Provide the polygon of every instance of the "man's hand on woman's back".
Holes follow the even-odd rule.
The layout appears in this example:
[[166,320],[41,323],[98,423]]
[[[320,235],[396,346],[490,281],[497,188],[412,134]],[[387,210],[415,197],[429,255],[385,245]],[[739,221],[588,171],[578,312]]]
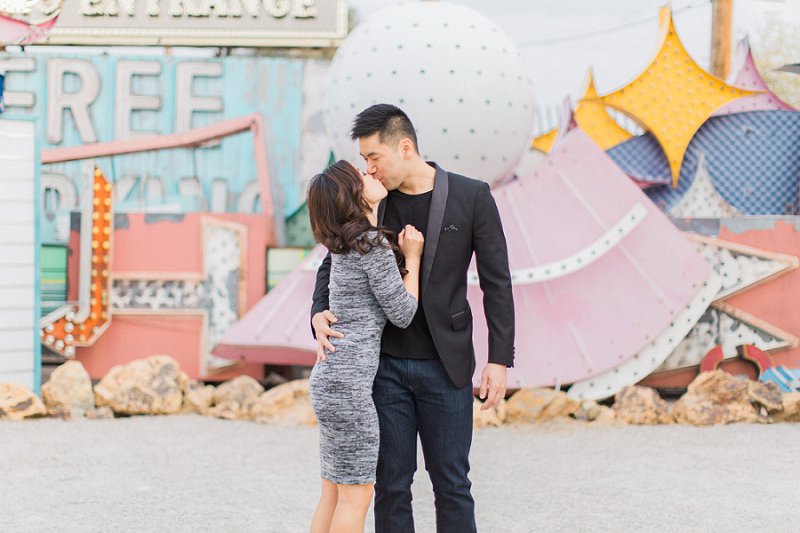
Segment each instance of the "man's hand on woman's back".
[[329,337],[343,338],[344,334],[331,328],[331,324],[335,324],[338,320],[334,314],[328,310],[326,310],[315,314],[312,318],[312,324],[317,342],[317,356],[316,363],[326,360],[325,349],[334,352],[336,348],[329,342]]

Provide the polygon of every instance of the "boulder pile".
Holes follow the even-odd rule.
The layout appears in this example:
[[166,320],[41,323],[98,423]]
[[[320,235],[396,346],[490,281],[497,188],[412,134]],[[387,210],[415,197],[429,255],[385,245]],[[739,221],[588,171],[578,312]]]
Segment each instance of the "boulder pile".
[[[240,376],[217,386],[204,384],[189,378],[173,357],[158,355],[113,367],[95,386],[79,361],[68,361],[55,370],[42,388],[42,398],[18,384],[0,382],[0,420],[17,420],[42,417],[108,419],[122,416],[186,414],[191,413],[225,419],[251,421],[270,424],[313,426],[316,420],[309,398],[309,380],[289,381],[265,390],[261,383],[249,376]],[[589,400],[579,401],[553,388],[522,388],[490,409],[482,410],[483,403],[476,397],[473,407],[473,420],[475,427],[515,426],[570,421],[578,424],[607,425],[683,424],[701,426],[736,423],[800,422],[800,392],[782,393],[775,384],[739,379],[721,370],[700,373],[682,397],[671,405],[660,397],[654,389],[631,385],[618,392],[611,407]]]
[[296,380],[279,385],[267,391],[257,380],[248,376],[240,376],[217,386],[207,385],[191,379],[183,372],[175,359],[165,355],[157,355],[114,367],[93,387],[88,374],[79,361],[68,361],[56,369],[42,388],[42,398],[20,385],[0,382],[0,420],[21,420],[27,418],[51,416],[69,420],[84,416],[90,419],[104,419],[136,415],[163,415],[196,413],[202,415],[234,420],[250,420],[263,423],[301,425],[315,425],[316,421],[308,396],[308,380]]

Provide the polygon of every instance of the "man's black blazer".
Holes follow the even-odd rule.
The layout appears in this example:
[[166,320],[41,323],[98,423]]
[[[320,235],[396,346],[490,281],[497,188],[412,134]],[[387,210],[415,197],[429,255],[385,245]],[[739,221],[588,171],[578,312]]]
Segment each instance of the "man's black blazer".
[[[474,252],[476,257],[480,286],[483,292],[483,304],[489,332],[488,362],[511,367],[514,359],[514,307],[505,236],[495,202],[488,185],[484,182],[448,172],[434,164],[436,171],[422,259],[420,286],[425,314],[432,337],[441,361],[454,385],[463,387],[470,383],[476,366],[472,336],[472,313],[467,300],[467,272]],[[330,253],[318,269],[311,316],[328,308],[330,265]],[[382,223],[385,200],[379,207],[378,220]]]

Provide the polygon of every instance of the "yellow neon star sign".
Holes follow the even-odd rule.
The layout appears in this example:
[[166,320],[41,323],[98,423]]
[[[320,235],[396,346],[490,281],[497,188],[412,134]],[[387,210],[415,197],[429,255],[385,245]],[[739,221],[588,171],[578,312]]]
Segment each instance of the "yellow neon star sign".
[[735,99],[758,93],[734,87],[708,73],[695,63],[683,46],[676,32],[669,7],[662,7],[659,14],[660,26],[660,47],[651,64],[635,79],[623,88],[599,98],[597,102],[621,111],[638,122],[640,126],[652,133],[660,144],[670,165],[673,187],[677,186],[683,156],[694,134],[717,108]]
[[575,109],[575,121],[604,151],[623,142],[633,136],[619,125],[603,107],[595,102],[598,96],[594,83],[592,70],[589,70],[586,86],[583,97],[578,103]]
[[[598,95],[594,83],[592,71],[589,70],[583,96],[576,106],[574,112],[574,119],[579,127],[587,133],[601,149],[606,150],[632,137],[630,133],[619,125],[597,101]],[[557,127],[535,138],[532,143],[532,148],[548,153],[551,149],[558,135]]]
[[538,136],[533,139],[531,147],[544,153],[549,153],[558,135],[558,128],[553,128],[547,132]]

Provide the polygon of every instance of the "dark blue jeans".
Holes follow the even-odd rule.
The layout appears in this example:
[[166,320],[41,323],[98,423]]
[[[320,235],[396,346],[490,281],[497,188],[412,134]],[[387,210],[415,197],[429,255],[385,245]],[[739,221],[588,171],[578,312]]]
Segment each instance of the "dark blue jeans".
[[378,412],[380,427],[380,447],[375,488],[374,516],[376,533],[414,533],[411,486],[417,466],[417,434],[421,441],[425,463],[434,490],[437,533],[468,533],[476,531],[471,483],[468,477],[473,424],[472,417],[473,404],[472,385],[461,388],[454,387],[439,360],[420,360],[396,358],[382,355],[373,390],[373,398]]

